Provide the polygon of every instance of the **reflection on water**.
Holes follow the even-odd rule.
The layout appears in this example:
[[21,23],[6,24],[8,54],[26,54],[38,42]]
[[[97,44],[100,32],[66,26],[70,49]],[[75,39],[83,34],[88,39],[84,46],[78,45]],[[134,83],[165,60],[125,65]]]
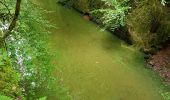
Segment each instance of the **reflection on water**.
[[56,0],[39,0],[41,5],[45,7],[45,8],[51,12],[47,15],[49,20],[49,21],[57,27],[56,29],[51,29],[52,34],[49,42],[51,43],[54,51],[58,51],[60,54],[60,58],[56,61],[58,66],[63,68],[62,73],[56,74],[57,78],[59,75],[62,81],[63,80],[64,85],[68,86],[69,89],[72,95],[75,100],[161,100],[160,94],[158,92],[159,88],[158,87],[158,82],[153,74],[145,68],[144,62],[142,54],[130,47],[125,45],[124,43],[114,36],[108,32],[102,31],[94,24],[83,19],[79,14],[74,11],[67,9],[56,4]]

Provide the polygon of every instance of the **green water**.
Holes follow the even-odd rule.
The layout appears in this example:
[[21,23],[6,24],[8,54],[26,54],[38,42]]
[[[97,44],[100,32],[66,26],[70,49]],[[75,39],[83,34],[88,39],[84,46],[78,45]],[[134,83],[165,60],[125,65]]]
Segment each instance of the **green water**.
[[[126,45],[119,39],[110,33],[106,31],[101,31],[101,29],[91,22],[84,20],[81,15],[76,12],[72,10],[68,9],[56,4],[56,0],[39,0],[38,4],[43,5],[46,10],[51,11],[47,14],[49,21],[57,27],[56,29],[51,29],[50,41],[51,45],[53,51],[57,51],[59,53],[59,57],[56,61],[58,67],[62,68],[62,71],[60,73],[56,72],[56,77],[60,77],[63,84],[68,87],[71,94],[75,100],[162,100],[159,91],[159,83],[156,76],[148,69],[147,70],[144,62],[143,55],[139,52],[131,47]],[[55,100],[54,98],[51,100]]]

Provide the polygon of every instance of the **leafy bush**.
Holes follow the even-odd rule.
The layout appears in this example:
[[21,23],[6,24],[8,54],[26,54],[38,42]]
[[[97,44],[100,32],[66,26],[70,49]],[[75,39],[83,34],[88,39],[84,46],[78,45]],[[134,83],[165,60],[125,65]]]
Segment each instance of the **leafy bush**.
[[104,29],[109,29],[114,32],[114,30],[120,27],[125,25],[125,17],[127,13],[129,8],[128,5],[127,6],[129,0],[124,0],[120,1],[116,0],[111,0],[110,2],[106,0],[101,0],[105,2],[105,4],[106,8],[102,8],[92,11],[92,16],[93,16],[98,19],[94,19],[97,20],[102,23],[102,25],[106,28]]
[[146,0],[142,1],[138,1],[136,8],[128,15],[127,22],[128,27],[130,35],[131,35],[132,39],[137,46],[144,49],[144,51],[150,51],[152,47],[153,48],[157,48],[158,46],[159,45],[167,40],[169,35],[168,33],[163,32],[164,30],[160,29],[163,27],[160,27],[164,24],[163,22],[166,11],[164,7],[161,4],[159,0]]
[[64,90],[61,85],[57,82],[57,78],[54,78],[53,75],[54,67],[55,67],[52,62],[53,57],[55,57],[55,53],[50,51],[47,43],[49,31],[47,29],[51,28],[53,26],[50,23],[41,16],[47,12],[35,4],[28,0],[22,0],[22,5],[20,17],[18,21],[18,25],[12,32],[12,33],[6,41],[7,41],[7,45],[9,54],[12,59],[12,63],[14,67],[20,74],[21,75],[20,79],[20,87],[22,88],[24,96],[29,100],[35,100],[38,98],[50,95],[53,93],[60,94],[62,93],[61,98],[65,98],[69,98],[69,96],[67,97],[67,91],[62,91]]
[[11,98],[6,96],[0,95],[0,100],[14,100]]
[[0,93],[1,95],[5,95],[13,98],[22,97],[21,88],[20,90],[19,84],[18,84],[20,80],[20,76],[19,73],[18,73],[13,69],[11,63],[10,65],[10,60],[6,52],[1,49],[0,56],[0,91],[1,89]]
[[[169,25],[169,17],[168,19],[169,14],[167,14],[165,6],[167,4],[168,0],[82,0],[84,1],[78,0],[67,0],[73,4],[72,6],[80,11],[89,13],[90,11],[90,14],[95,21],[104,27],[104,29],[108,29],[114,32],[116,30],[124,30],[123,33],[119,32],[115,34],[121,37],[121,38],[133,41],[136,47],[140,48],[145,51],[151,51],[151,52],[155,49],[160,47],[161,43],[163,43],[169,39]],[[124,29],[119,29],[122,28]],[[126,37],[128,38],[123,38]]]
[[[39,8],[31,2],[29,1],[23,1],[22,4],[22,9],[21,14],[18,25],[11,35],[7,40],[8,51],[10,52],[13,61],[12,63],[17,71],[22,74],[21,75],[21,80],[20,84],[23,89],[23,92],[27,99],[33,99],[37,98],[42,95],[35,95],[37,94],[36,90],[40,88],[44,88],[44,90],[49,90],[50,86],[49,87],[50,83],[53,79],[51,75],[52,75],[52,69],[53,67],[50,61],[52,56],[50,52],[48,52],[48,48],[46,43],[45,41],[47,38],[47,33],[49,33],[45,30],[45,27],[41,28],[36,26],[48,25],[51,26],[41,17],[40,17],[43,12],[40,11],[42,10],[38,10]],[[38,31],[41,30],[43,31]]]
[[79,11],[83,13],[90,13],[90,11],[101,8],[103,5],[104,4],[103,1],[99,0],[58,0],[58,2],[65,4],[67,6],[72,7]]

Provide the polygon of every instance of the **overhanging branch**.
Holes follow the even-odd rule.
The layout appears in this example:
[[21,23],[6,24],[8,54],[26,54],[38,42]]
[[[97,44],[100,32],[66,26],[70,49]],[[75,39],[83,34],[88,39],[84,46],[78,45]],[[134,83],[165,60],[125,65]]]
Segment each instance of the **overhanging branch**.
[[9,26],[7,31],[6,32],[3,37],[3,39],[7,38],[11,33],[11,31],[15,28],[18,17],[20,13],[21,0],[17,0],[16,3],[15,9],[15,13],[12,21]]

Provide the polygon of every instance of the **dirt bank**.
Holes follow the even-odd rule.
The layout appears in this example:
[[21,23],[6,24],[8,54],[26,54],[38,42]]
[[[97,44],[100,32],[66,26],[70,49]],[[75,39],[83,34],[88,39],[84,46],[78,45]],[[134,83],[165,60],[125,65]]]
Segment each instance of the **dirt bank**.
[[150,66],[151,64],[151,68],[156,72],[166,81],[170,83],[170,43],[161,50],[154,55],[151,56],[147,61]]

